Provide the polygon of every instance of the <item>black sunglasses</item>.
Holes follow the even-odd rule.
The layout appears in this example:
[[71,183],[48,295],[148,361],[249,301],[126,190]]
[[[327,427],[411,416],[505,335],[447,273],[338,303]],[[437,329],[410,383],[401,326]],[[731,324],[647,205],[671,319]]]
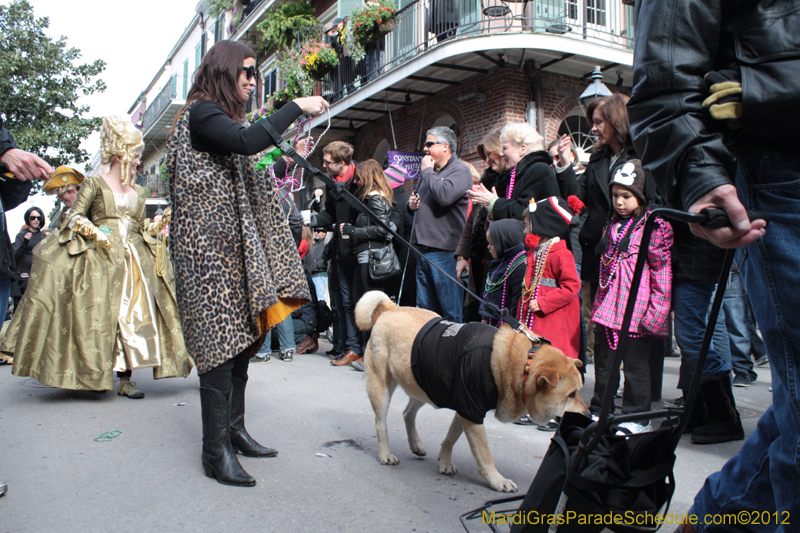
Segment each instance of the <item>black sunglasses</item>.
[[427,141],[424,145],[427,148],[429,148],[434,145],[439,144],[443,144],[440,142]]
[[41,220],[42,217],[38,216],[29,216],[29,219],[32,220]]
[[255,75],[255,67],[253,66],[243,66],[242,65],[241,70],[245,72],[248,80],[252,79]]

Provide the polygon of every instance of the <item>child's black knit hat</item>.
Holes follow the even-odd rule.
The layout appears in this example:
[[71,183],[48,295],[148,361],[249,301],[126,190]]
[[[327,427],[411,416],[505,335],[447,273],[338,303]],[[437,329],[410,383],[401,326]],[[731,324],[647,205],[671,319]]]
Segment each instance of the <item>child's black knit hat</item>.
[[614,185],[619,185],[629,190],[636,196],[639,201],[640,205],[646,208],[655,199],[655,186],[652,178],[648,177],[643,168],[641,161],[637,159],[630,159],[615,171],[609,183],[609,194]]

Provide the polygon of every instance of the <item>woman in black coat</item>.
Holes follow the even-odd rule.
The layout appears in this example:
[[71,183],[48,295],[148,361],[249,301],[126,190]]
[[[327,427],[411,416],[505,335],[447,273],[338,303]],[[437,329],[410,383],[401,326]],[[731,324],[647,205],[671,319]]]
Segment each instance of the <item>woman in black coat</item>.
[[585,171],[583,200],[586,206],[587,217],[579,235],[579,241],[582,249],[581,280],[591,282],[592,299],[596,291],[599,278],[599,267],[602,251],[597,252],[596,248],[602,236],[603,229],[611,213],[611,202],[608,184],[610,176],[629,159],[636,157],[631,142],[629,131],[629,121],[626,105],[629,98],[622,94],[616,94],[609,97],[598,99],[591,103],[587,110],[589,121],[592,125],[592,132],[597,138],[592,155]]
[[[362,292],[373,290],[378,290],[386,292],[386,280],[373,280],[369,273],[369,250],[383,248],[390,242],[391,236],[385,228],[376,224],[364,213],[358,213],[355,225],[347,224],[341,224],[341,231],[343,238],[349,237],[352,241],[354,253],[358,261]],[[387,225],[391,222],[392,204],[392,189],[389,185],[381,166],[377,161],[370,159],[357,165],[355,172],[354,179],[359,187],[359,192],[362,202],[383,222]]]
[[488,217],[493,220],[508,218],[520,219],[531,198],[536,200],[559,195],[558,183],[551,165],[552,160],[544,148],[543,139],[529,124],[508,124],[503,129],[499,138],[502,144],[502,155],[511,170],[507,177],[503,174],[494,188],[490,190],[480,183],[468,193],[474,205],[485,206],[488,210]]
[[33,257],[33,249],[51,232],[42,230],[45,226],[45,217],[42,210],[37,207],[31,207],[25,212],[24,219],[27,228],[17,234],[13,247],[15,255],[15,260],[17,268],[17,273],[21,278],[17,285],[16,289],[13,293],[15,306],[15,310],[26,290],[29,275],[31,270]]

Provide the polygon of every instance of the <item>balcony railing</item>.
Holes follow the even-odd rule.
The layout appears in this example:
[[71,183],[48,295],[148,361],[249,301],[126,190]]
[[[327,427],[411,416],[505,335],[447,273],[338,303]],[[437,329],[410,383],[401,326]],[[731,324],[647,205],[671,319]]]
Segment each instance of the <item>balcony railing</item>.
[[177,96],[178,84],[178,75],[173,75],[168,82],[155,99],[147,108],[144,115],[143,126],[143,131],[147,132],[158,119],[164,111]]
[[263,3],[266,0],[251,0],[249,4],[244,8],[241,16],[235,27],[232,28],[231,35],[235,34],[239,29],[257,9],[259,5]]
[[148,190],[148,197],[154,197],[163,198],[168,195],[168,182],[159,175],[157,174],[144,174],[138,173],[135,178],[135,182]]
[[398,11],[395,29],[367,46],[365,58],[357,63],[347,57],[340,57],[340,63],[322,82],[321,94],[332,103],[354,93],[379,76],[399,67],[423,53],[441,44],[455,40],[494,34],[542,34],[595,43],[623,50],[633,50],[633,8],[622,4],[620,0],[430,0],[430,7],[422,0],[418,0]]

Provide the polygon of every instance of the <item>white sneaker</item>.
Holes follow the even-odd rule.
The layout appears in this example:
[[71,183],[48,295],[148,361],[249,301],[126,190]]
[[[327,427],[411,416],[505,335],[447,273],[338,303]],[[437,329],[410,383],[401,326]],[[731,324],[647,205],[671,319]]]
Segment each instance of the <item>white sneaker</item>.
[[618,431],[615,433],[618,435],[627,435],[636,434],[652,430],[650,423],[646,425],[639,424],[635,422],[625,422],[618,425]]

